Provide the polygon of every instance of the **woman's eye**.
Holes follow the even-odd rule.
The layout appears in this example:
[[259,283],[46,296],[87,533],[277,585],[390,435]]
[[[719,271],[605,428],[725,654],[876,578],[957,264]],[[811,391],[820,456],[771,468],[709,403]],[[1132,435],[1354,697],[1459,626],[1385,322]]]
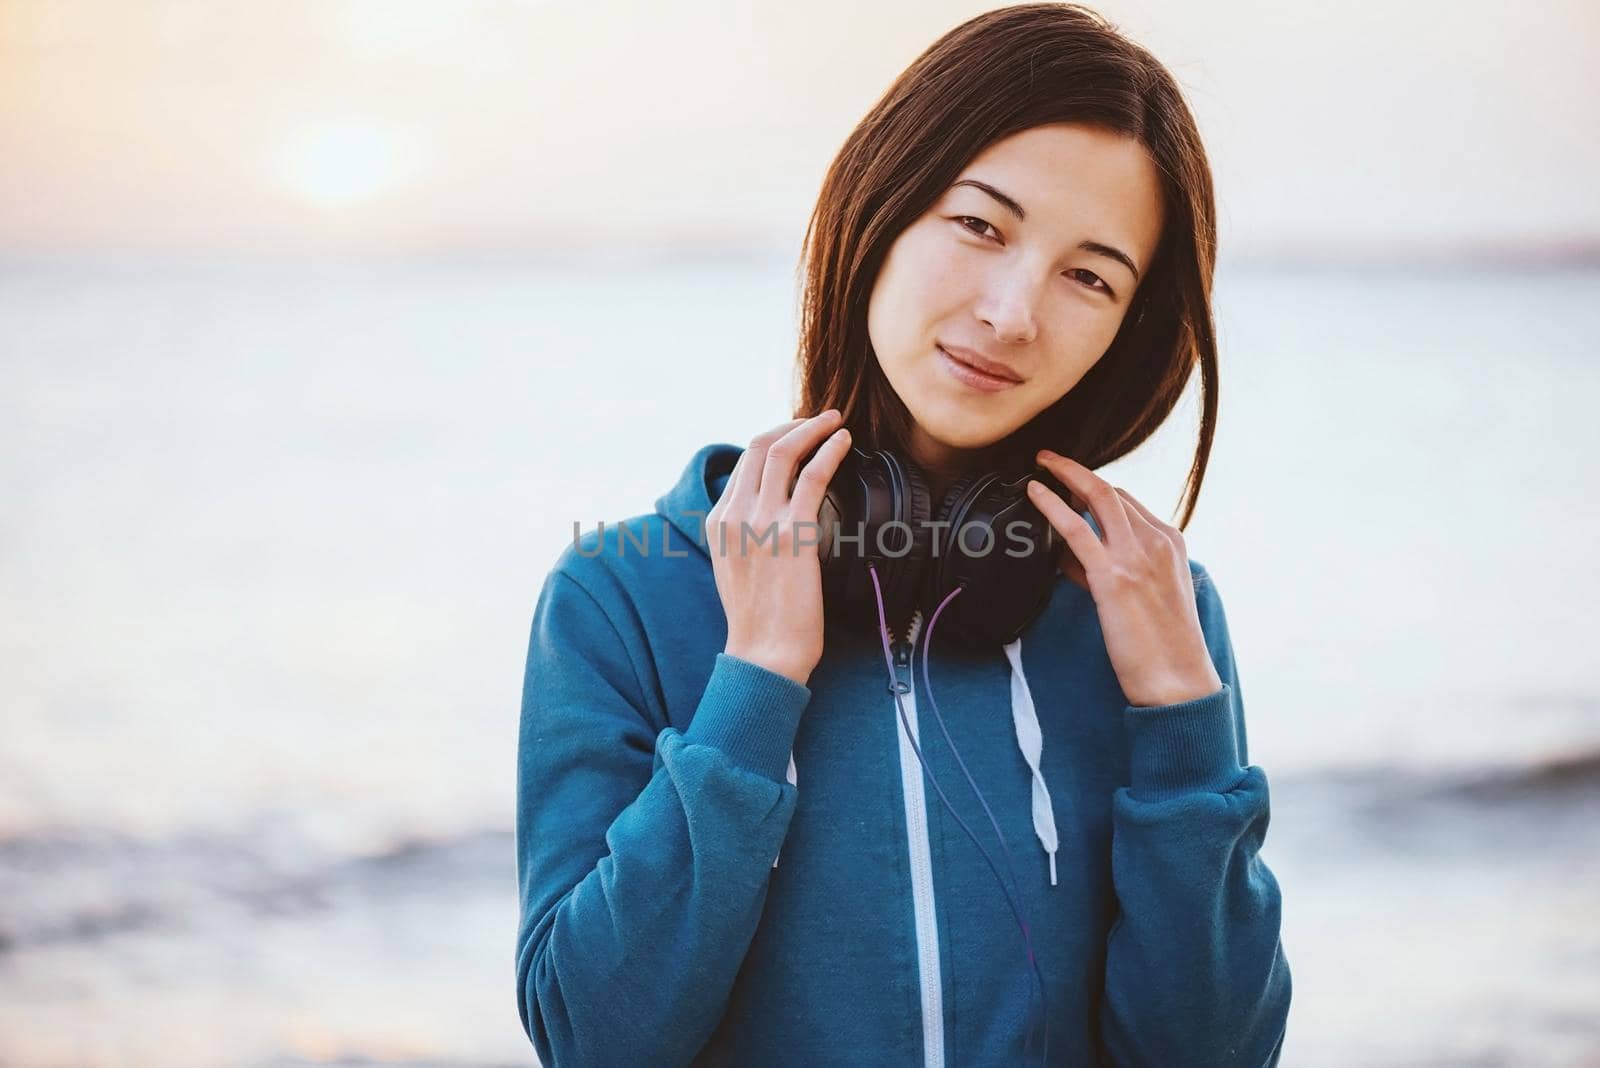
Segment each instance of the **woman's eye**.
[[[974,233],[978,236],[986,236],[979,228],[984,227],[988,227],[992,228],[990,224],[978,217],[966,216],[960,216],[956,218],[959,224],[964,228]],[[977,223],[977,227],[967,225],[970,223]]]
[[1075,269],[1066,273],[1077,278],[1083,284],[1089,288],[1111,293],[1110,287],[1093,272],[1086,269]]
[[[1112,289],[1095,273],[1087,269],[1074,269],[1066,273],[1088,288],[1114,296]],[[980,218],[972,216],[956,216],[955,219],[963,228],[977,236],[987,237],[982,228],[992,229],[992,225]]]

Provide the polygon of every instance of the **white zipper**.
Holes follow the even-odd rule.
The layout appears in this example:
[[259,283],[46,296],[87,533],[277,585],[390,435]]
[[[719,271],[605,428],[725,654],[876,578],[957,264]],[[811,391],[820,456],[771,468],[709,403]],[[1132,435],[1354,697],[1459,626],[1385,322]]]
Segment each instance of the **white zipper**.
[[[920,978],[921,1010],[926,1068],[944,1068],[942,983],[923,769],[902,725],[898,706],[891,695],[896,724],[905,808]],[[920,744],[915,692],[915,667],[913,658],[909,689],[902,696],[911,737]],[[913,649],[921,628],[922,618],[920,610],[913,615],[906,641]],[[896,664],[896,681],[900,683],[898,668]]]

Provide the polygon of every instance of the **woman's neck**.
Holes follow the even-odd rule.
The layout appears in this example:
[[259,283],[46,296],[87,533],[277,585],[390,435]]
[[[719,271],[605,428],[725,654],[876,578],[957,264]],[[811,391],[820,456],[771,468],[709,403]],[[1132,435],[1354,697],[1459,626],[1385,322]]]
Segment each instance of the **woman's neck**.
[[910,457],[923,470],[929,485],[932,506],[936,508],[950,487],[979,463],[983,451],[954,448],[933,440],[919,427],[912,427],[909,444]]

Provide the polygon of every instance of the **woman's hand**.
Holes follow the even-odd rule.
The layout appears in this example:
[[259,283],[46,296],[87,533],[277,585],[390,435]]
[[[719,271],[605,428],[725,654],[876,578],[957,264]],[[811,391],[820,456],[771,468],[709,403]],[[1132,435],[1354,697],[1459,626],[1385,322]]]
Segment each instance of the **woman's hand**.
[[1223,686],[1212,662],[1199,620],[1193,580],[1181,531],[1159,520],[1132,496],[1112,486],[1078,462],[1046,450],[1039,453],[1036,460],[1087,505],[1106,537],[1103,542],[1084,518],[1050,488],[1035,479],[1028,486],[1031,501],[1068,543],[1059,567],[1068,578],[1089,591],[1095,601],[1110,660],[1129,704],[1147,707],[1179,703],[1214,694]]
[[[729,624],[725,652],[805,684],[822,655],[824,626],[818,517],[825,490],[849,448],[849,432],[841,428],[841,413],[831,409],[808,420],[792,420],[757,436],[741,455],[723,492],[706,517],[707,546],[712,556],[716,585]],[[795,474],[799,461],[815,452],[811,459]]]

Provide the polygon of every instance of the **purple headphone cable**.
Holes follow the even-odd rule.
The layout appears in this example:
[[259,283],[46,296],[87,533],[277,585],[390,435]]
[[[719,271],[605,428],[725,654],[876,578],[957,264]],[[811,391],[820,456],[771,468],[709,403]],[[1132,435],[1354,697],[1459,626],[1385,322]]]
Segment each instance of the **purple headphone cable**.
[[[1047,1064],[1049,1023],[1048,1008],[1043,981],[1033,949],[1028,925],[1023,916],[1018,902],[990,856],[964,820],[958,815],[931,772],[911,728],[902,702],[894,669],[883,597],[875,566],[869,563],[868,570],[873,585],[879,623],[879,635],[890,680],[890,685],[907,738],[930,783],[947,809],[985,859],[998,881],[1022,933],[1030,969],[1037,984],[1044,1020],[1044,1033],[1040,1064]],[[937,621],[944,608],[965,588],[964,580],[946,595],[934,611],[921,642],[924,685],[940,731],[989,820],[1002,849],[1013,886],[1020,890],[1012,858],[996,819],[950,736],[933,695],[928,666],[929,649]],[[1032,1043],[1033,1026],[1030,1022],[1028,1041],[1024,1049],[1024,1057]],[[1033,989],[1030,985],[1030,1016],[1033,1010]]]

